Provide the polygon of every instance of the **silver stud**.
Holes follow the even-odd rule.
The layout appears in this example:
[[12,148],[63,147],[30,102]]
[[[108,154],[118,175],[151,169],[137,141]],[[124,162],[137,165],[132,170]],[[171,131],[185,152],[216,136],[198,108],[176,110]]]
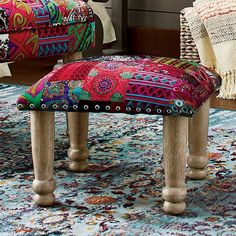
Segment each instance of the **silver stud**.
[[43,109],[47,108],[46,107],[46,104],[42,104],[41,107]]
[[146,111],[147,113],[151,113],[151,109],[149,108],[147,108]]
[[84,110],[88,110],[89,108],[89,106],[88,105],[84,105]]
[[126,111],[129,112],[131,111],[131,108],[130,107],[126,107]]
[[64,104],[63,106],[63,110],[64,108],[66,110],[68,107],[68,105]]
[[53,104],[53,109],[57,109],[58,105],[57,107],[57,104]]
[[74,110],[78,109],[78,106],[77,105],[73,105],[73,109],[76,109]]
[[169,115],[172,111],[169,109],[167,109],[166,113],[167,112]]
[[117,106],[116,109],[116,111],[120,111],[121,110],[120,106]]
[[18,108],[21,109],[24,107],[23,104],[18,104]]
[[95,109],[98,110],[100,109],[100,106],[99,105],[95,105]]
[[162,110],[161,109],[157,109],[157,113],[162,113]]
[[141,108],[136,108],[137,113],[138,112],[141,112]]
[[30,108],[33,109],[34,108],[34,104],[30,104]]
[[108,112],[111,108],[110,106],[106,106],[105,108]]

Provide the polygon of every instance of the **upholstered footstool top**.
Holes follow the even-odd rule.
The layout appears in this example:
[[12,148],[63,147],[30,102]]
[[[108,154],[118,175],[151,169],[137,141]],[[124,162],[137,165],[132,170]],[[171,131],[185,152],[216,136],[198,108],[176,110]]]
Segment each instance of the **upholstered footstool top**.
[[9,0],[7,1],[0,1],[0,62],[30,58],[42,57],[74,52],[83,50],[93,46],[94,38],[94,17],[92,9],[83,0],[26,0]]
[[64,65],[63,67],[53,71],[47,75],[27,90],[17,101],[17,105],[20,110],[64,111],[77,112],[104,112],[136,114],[142,113],[149,114],[158,114],[176,116],[192,116],[214,91],[218,89],[221,83],[221,79],[217,74],[202,66],[194,63],[177,59],[161,57],[117,56],[84,59]]

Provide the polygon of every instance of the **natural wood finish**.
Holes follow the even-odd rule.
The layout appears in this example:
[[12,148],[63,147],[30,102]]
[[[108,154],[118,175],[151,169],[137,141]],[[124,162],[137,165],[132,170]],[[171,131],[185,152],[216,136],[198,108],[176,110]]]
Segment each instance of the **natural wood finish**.
[[49,112],[31,111],[31,129],[32,151],[35,178],[33,182],[33,189],[36,194],[33,199],[37,205],[45,206],[49,206],[53,204],[55,200],[55,197],[53,193],[55,189],[56,185],[55,181],[53,177],[54,151],[55,130],[54,121],[54,112]]
[[84,171],[88,166],[88,163],[89,151],[87,147],[88,131],[88,127],[89,113],[70,112],[69,114],[68,112],[69,133],[70,141],[70,147],[68,151],[68,155],[70,159],[70,163],[69,165],[70,169],[76,172]]
[[173,214],[182,214],[186,207],[184,200],[186,196],[187,192],[185,184],[186,159],[187,143],[187,129],[188,123],[187,118],[183,117],[174,117],[164,116],[163,133],[164,157],[165,179],[165,187],[163,188],[162,195],[165,201],[163,208],[166,213]]
[[82,52],[77,52],[73,53],[68,53],[63,56],[63,59],[64,63],[67,63],[75,61],[81,58],[82,58]]
[[199,110],[195,115],[193,118],[189,119],[189,155],[187,161],[189,167],[188,170],[188,176],[192,179],[204,179],[206,176],[206,171],[205,167],[207,166],[208,160],[207,154],[208,132],[209,114],[210,104],[210,100],[208,100]]
[[179,50],[180,40],[180,34],[179,30],[169,30],[152,28],[138,27],[129,27],[128,30],[128,53],[131,54],[149,55],[160,56],[166,56],[179,58],[180,54],[180,48]]
[[217,98],[218,93],[215,93],[211,98],[211,108],[213,108],[225,110],[229,110],[236,111],[236,100],[223,99]]

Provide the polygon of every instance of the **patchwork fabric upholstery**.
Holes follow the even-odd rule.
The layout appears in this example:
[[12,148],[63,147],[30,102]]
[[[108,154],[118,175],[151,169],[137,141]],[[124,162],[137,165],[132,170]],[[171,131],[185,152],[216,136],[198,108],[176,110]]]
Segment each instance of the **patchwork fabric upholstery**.
[[5,0],[0,2],[0,62],[18,60],[28,58],[32,58],[50,56],[70,52],[81,51],[94,45],[94,33],[95,29],[94,22],[94,18],[92,10],[84,1],[80,0]]
[[192,116],[198,109],[221,84],[221,79],[217,74],[198,64],[171,58],[157,57],[147,57],[110,56],[106,57],[84,59],[73,63],[66,64],[61,68],[53,71],[27,90],[18,100],[17,105],[19,109],[24,110],[63,111],[96,112],[113,112],[135,114],[141,113],[152,114],[159,114],[175,116]]

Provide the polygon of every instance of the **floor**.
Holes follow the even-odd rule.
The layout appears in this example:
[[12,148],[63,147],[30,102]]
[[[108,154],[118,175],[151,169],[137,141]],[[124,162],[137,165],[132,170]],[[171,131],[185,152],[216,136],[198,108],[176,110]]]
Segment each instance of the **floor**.
[[234,113],[227,111],[212,110],[210,120],[209,143],[209,162],[207,179],[203,181],[194,181],[187,179],[188,192],[186,213],[178,217],[166,215],[161,208],[163,203],[161,192],[163,184],[162,121],[161,117],[140,115],[136,116],[103,114],[91,114],[89,135],[90,165],[87,173],[72,173],[68,168],[67,150],[68,146],[68,139],[65,133],[65,115],[57,112],[56,127],[56,148],[55,175],[57,182],[57,188],[55,192],[57,197],[57,204],[50,208],[43,208],[35,206],[32,201],[33,195],[31,185],[33,180],[30,136],[29,113],[17,111],[15,104],[16,98],[24,91],[24,87],[0,86],[0,193],[0,236],[36,236],[40,235],[93,236],[165,236],[182,235],[213,236],[217,235],[230,236],[236,235],[235,209],[236,201],[236,169],[235,165],[236,149],[236,117]]

